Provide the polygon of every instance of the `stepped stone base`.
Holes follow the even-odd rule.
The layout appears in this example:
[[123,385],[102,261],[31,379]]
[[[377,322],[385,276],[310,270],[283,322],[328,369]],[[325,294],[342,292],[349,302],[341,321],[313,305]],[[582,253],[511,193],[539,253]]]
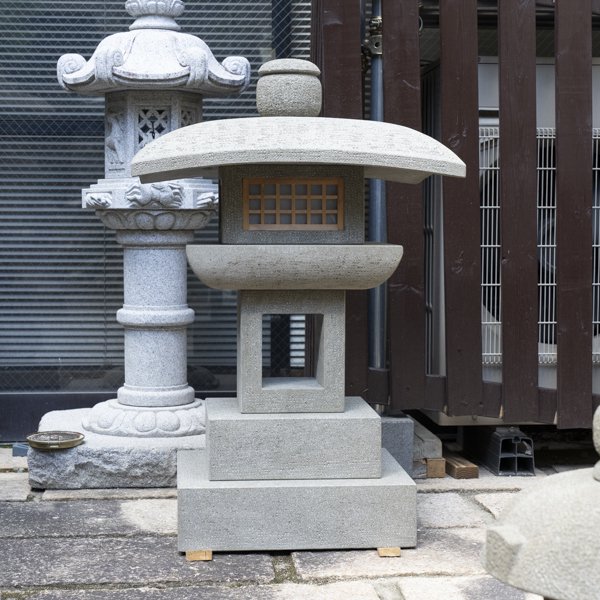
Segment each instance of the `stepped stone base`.
[[240,414],[236,398],[206,400],[208,479],[213,480],[331,479],[376,478],[381,477],[381,418],[361,397],[348,397],[345,401],[345,411],[341,413],[292,413],[270,414]]
[[217,551],[246,551],[412,547],[416,546],[416,485],[386,450],[382,451],[382,479],[277,480],[261,481],[209,481],[207,456],[206,452],[182,451],[178,452],[178,545],[180,551],[208,550]]
[[180,449],[202,450],[205,444],[205,435],[184,436],[177,438],[135,438],[96,434],[83,429],[82,423],[92,409],[78,409],[46,413],[40,422],[39,431],[59,430],[85,433],[85,442],[75,448],[48,452],[32,449],[28,453],[29,479],[32,488],[41,489],[127,488],[175,487],[177,476],[176,452]]

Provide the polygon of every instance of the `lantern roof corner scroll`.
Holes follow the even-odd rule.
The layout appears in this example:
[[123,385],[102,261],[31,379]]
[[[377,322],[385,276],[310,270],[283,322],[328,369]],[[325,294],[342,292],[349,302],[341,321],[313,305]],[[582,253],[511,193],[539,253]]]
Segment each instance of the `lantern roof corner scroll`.
[[130,15],[136,18],[129,31],[113,34],[102,40],[89,60],[78,54],[66,54],[60,57],[57,66],[58,81],[63,88],[84,95],[102,95],[109,92],[132,90],[178,89],[208,96],[221,96],[240,93],[248,86],[250,79],[250,64],[246,58],[239,56],[229,57],[219,63],[206,43],[196,36],[181,32],[175,18],[183,14],[184,6],[182,0],[128,0],[125,6]]

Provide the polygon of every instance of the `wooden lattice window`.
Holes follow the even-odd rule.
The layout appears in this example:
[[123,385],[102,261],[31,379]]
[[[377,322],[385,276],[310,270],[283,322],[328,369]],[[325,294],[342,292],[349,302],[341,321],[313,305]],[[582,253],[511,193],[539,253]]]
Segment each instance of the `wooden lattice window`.
[[342,230],[344,226],[344,190],[342,178],[308,178],[244,178],[243,183],[243,217],[245,230]]

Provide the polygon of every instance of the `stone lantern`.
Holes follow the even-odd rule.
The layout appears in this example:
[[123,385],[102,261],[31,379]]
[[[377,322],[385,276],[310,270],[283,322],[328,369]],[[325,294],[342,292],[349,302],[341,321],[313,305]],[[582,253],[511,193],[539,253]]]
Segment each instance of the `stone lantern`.
[[[173,177],[201,175],[215,166],[219,171],[221,198],[221,244],[207,247],[187,246],[188,259],[197,276],[210,287],[239,291],[237,398],[207,400],[207,451],[179,451],[178,459],[179,547],[189,558],[208,559],[213,551],[315,549],[324,548],[378,548],[386,555],[416,544],[416,485],[381,444],[381,419],[362,398],[344,396],[345,290],[373,288],[388,279],[402,257],[402,246],[364,243],[364,177],[418,183],[431,173],[462,176],[466,167],[450,150],[419,132],[391,124],[319,117],[322,98],[318,67],[304,60],[284,59],[264,64],[260,69],[256,103],[261,117],[199,124],[167,135],[139,151],[131,168],[145,182],[168,180]],[[263,377],[262,329],[265,315],[312,315],[315,325],[315,371],[302,377]]]
[[[123,476],[110,478],[115,469],[107,460],[107,447],[122,448],[125,439],[143,438],[138,447],[148,446],[154,452],[159,438],[162,449],[190,446],[190,439],[204,432],[204,406],[187,382],[187,325],[193,322],[194,312],[187,306],[185,245],[193,239],[193,231],[204,227],[216,213],[217,189],[209,179],[176,179],[156,184],[143,184],[131,174],[131,158],[146,144],[170,132],[202,121],[202,98],[238,94],[248,86],[251,66],[244,57],[230,57],[219,63],[203,40],[182,32],[175,19],[184,12],[183,0],[127,0],[124,7],[135,20],[127,32],[114,34],[102,40],[89,61],[76,54],[62,55],[57,64],[58,79],[63,88],[80,94],[105,97],[105,178],[83,191],[83,208],[93,210],[106,226],[117,231],[117,240],[124,248],[124,307],[116,314],[125,331],[125,381],[115,399],[95,405],[90,411],[51,413],[43,418],[40,429],[72,429],[87,432],[87,446],[62,454],[72,468],[67,469],[59,464],[50,467],[48,458],[38,453],[30,457],[31,480],[37,487],[85,487],[141,485],[165,485],[174,484],[174,464],[170,469],[170,481],[161,465],[174,463],[163,455],[156,459],[159,474],[154,483],[152,460],[145,462],[146,478],[126,478],[127,464],[121,465]],[[99,477],[79,475],[85,470],[96,469]],[[125,463],[131,458],[129,448],[122,452]],[[115,438],[99,441],[95,434]],[[99,445],[89,467],[95,443]]]
[[[502,513],[497,523],[487,531],[485,555],[485,566],[490,573],[503,582],[526,591],[541,595],[548,600],[589,600],[600,597],[600,460],[593,468],[576,470],[547,477],[520,493]],[[593,433],[596,451],[600,454],[600,407],[594,414]]]

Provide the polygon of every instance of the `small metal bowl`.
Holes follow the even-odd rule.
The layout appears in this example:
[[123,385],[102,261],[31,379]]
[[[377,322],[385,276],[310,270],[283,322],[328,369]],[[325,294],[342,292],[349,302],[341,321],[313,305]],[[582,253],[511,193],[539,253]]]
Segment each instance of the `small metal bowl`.
[[82,443],[84,439],[84,435],[78,432],[60,431],[45,431],[35,433],[26,437],[27,441],[32,448],[46,451],[72,448]]

